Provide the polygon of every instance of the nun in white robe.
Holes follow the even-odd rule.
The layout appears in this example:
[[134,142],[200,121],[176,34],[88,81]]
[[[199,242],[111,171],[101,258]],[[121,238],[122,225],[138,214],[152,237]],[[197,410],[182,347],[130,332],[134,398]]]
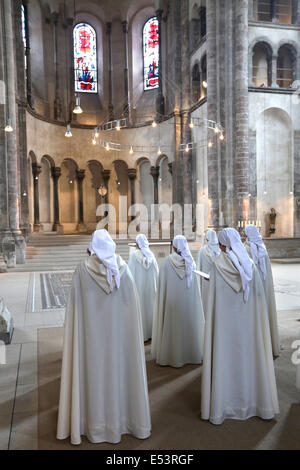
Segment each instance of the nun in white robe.
[[265,292],[268,309],[268,314],[269,318],[273,353],[274,356],[279,356],[280,352],[279,332],[278,331],[277,314],[275,296],[271,266],[271,265],[267,251],[257,227],[253,225],[249,225],[245,227],[245,233],[247,237],[245,244],[248,253],[250,257],[254,262],[258,270],[262,280]]
[[219,426],[226,419],[244,420],[256,416],[266,419],[272,419],[279,412],[279,408],[270,334],[268,314],[263,285],[257,269],[249,257],[237,231],[231,228],[225,228],[219,235],[219,241],[222,252],[216,260],[210,272],[210,284],[206,322],[202,382],[201,405],[201,418]]
[[196,275],[193,271],[196,267],[188,246],[186,238],[182,235],[174,237],[173,246],[176,251],[165,259],[160,268],[158,286],[154,312],[151,353],[159,365],[167,365],[175,367],[181,367],[186,364],[201,364],[203,357],[203,348],[204,328],[205,324],[200,290]]
[[139,297],[141,310],[144,340],[145,341],[149,340],[152,335],[153,313],[155,298],[157,290],[158,274],[158,266],[153,252],[150,250],[147,238],[144,234],[139,234],[136,238],[136,242],[138,247],[130,256],[128,265],[135,281]]
[[71,436],[71,444],[81,444],[81,436],[84,435],[93,443],[107,442],[117,444],[121,439],[122,434],[130,434],[141,439],[149,437],[151,427],[141,317],[136,289],[130,270],[121,257],[115,254],[115,244],[106,230],[95,230],[89,249],[92,255],[79,264],[74,274],[66,310],[57,436],[58,439],[65,439]]
[[[208,274],[209,274],[212,266],[216,258],[220,253],[221,251],[219,247],[218,238],[216,232],[213,230],[208,230],[206,233],[206,239],[207,243],[199,249],[197,260],[197,269]],[[209,287],[209,282],[204,278],[199,276],[198,280],[200,287],[202,299],[204,314],[205,316]]]

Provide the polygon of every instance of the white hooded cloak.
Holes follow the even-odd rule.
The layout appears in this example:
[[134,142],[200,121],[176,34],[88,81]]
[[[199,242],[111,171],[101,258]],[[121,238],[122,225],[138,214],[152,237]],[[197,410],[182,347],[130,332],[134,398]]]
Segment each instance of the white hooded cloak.
[[[60,396],[57,435],[57,439],[65,439],[71,435],[71,444],[80,444],[83,434],[93,443],[108,442],[116,444],[121,440],[122,434],[131,434],[140,439],[149,438],[151,427],[141,316],[136,288],[130,270],[121,257],[114,254],[114,244],[107,232],[98,238],[105,264],[94,254],[83,261],[77,268],[74,274],[66,310]],[[118,283],[112,283],[112,279],[118,279]]]
[[144,342],[150,339],[152,335],[153,313],[155,299],[157,290],[158,276],[158,266],[154,255],[149,248],[149,244],[147,238],[144,236],[138,235],[137,242],[141,249],[136,249],[130,256],[128,265],[135,281],[139,297],[142,319]]
[[[157,295],[155,305],[153,322],[152,343],[152,354],[158,364],[176,367],[181,367],[185,364],[201,364],[203,357],[203,348],[204,328],[205,324],[200,290],[196,275],[192,270],[189,274],[189,282],[187,278],[185,259],[177,253],[173,253],[164,260],[160,268]],[[186,242],[185,253],[188,247]]]
[[[200,248],[197,259],[197,269],[208,274],[210,273],[210,270],[216,258],[220,254],[221,250],[220,251],[217,235],[214,230],[208,230],[206,233],[207,244]],[[201,276],[198,276],[198,280],[200,287],[204,312],[205,316],[208,294],[209,286],[209,282]]]
[[247,238],[245,245],[249,255],[256,265],[262,280],[265,292],[268,309],[268,314],[269,318],[273,353],[274,356],[279,356],[280,352],[280,345],[278,328],[276,304],[272,272],[270,260],[261,236],[254,225],[250,225],[245,228],[245,231]]
[[222,252],[213,265],[210,272],[209,291],[206,315],[205,339],[202,380],[201,409],[201,417],[205,420],[209,420],[214,424],[220,424],[227,419],[234,419],[245,420],[254,416],[258,416],[264,419],[272,419],[279,411],[277,391],[273,360],[268,313],[262,282],[256,267],[252,261],[252,279],[248,285],[248,297],[245,303],[243,284],[240,273],[238,269],[228,254]]

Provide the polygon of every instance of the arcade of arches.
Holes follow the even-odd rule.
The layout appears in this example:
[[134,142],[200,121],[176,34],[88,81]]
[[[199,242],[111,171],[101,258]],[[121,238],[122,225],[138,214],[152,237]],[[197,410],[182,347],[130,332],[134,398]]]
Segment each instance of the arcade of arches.
[[[300,66],[300,1],[214,0],[119,0],[112,9],[110,0],[95,0],[68,2],[61,0],[3,0],[0,12],[0,122],[3,128],[0,137],[0,246],[15,246],[17,263],[23,263],[25,246],[31,232],[91,233],[102,216],[97,215],[97,209],[104,201],[115,206],[118,233],[123,222],[119,220],[119,196],[126,196],[127,209],[133,204],[192,204],[194,221],[200,216],[203,230],[190,236],[201,241],[207,227],[237,226],[240,221],[260,221],[263,237],[269,237],[269,214],[272,207],[277,213],[275,238],[300,238],[300,111],[299,100]],[[223,129],[222,141],[207,123],[219,123]],[[125,122],[119,131],[105,124]],[[12,124],[13,132],[3,132],[7,123]],[[83,112],[78,115],[72,111],[79,105]],[[114,143],[108,151],[103,143]],[[190,144],[190,151],[182,151]]]

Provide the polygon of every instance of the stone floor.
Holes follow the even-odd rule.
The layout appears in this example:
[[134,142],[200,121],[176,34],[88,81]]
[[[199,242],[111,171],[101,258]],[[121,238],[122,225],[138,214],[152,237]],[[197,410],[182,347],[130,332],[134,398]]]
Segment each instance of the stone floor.
[[[37,329],[63,325],[64,310],[61,306],[65,303],[66,294],[70,280],[70,270],[57,276],[49,276],[45,273],[10,273],[0,274],[0,296],[4,297],[5,303],[14,316],[15,328],[12,343],[6,347],[6,365],[0,365],[0,450],[11,449],[38,449],[37,433],[38,411],[37,370]],[[295,331],[289,332],[291,315],[300,319],[300,264],[272,264],[277,302],[280,334],[284,336],[290,333],[295,338]],[[298,335],[300,339],[300,322]]]

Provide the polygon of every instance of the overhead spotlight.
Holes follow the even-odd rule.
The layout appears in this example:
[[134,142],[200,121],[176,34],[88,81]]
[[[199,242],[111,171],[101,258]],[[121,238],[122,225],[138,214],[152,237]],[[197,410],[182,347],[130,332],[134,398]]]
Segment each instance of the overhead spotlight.
[[214,128],[214,132],[215,134],[219,133],[219,129],[218,126],[215,126]]
[[95,134],[94,134],[97,139],[99,136],[99,130],[97,126],[95,129]]
[[72,137],[72,133],[71,131],[70,124],[67,124],[65,136],[68,137]]
[[105,147],[106,151],[109,151],[110,149],[109,143],[107,142]]
[[267,191],[265,189],[263,193],[265,196],[267,193]]
[[213,146],[213,142],[209,141],[208,143],[208,147],[211,148]]
[[224,136],[222,133],[219,137],[219,138],[222,142],[224,140]]
[[251,193],[250,194],[249,192],[248,197],[251,197]]
[[9,119],[8,118],[7,123],[4,130],[6,131],[4,132],[9,132],[7,133],[13,132],[13,128],[11,124],[11,119]]
[[71,180],[68,182],[71,184],[74,182]]
[[75,102],[75,108],[74,106],[73,113],[76,114],[81,114],[83,112],[81,107],[80,106],[80,97],[76,97]]
[[190,149],[188,143],[187,145],[186,143],[185,152],[189,152]]
[[161,155],[162,154],[161,149],[159,146],[157,153],[159,155]]
[[290,191],[290,195],[293,195],[294,194],[293,191]]
[[205,81],[203,81],[202,84],[204,88],[207,88],[207,82]]
[[194,122],[193,124],[192,119],[189,124],[189,125],[190,128],[194,128]]
[[92,144],[95,145],[96,145],[97,142],[95,136],[94,136],[92,140]]
[[196,183],[197,184],[199,184],[199,180],[197,178]]
[[26,191],[24,191],[22,195],[24,196],[22,197],[26,197],[27,195]]
[[153,128],[157,127],[157,124],[155,120],[153,120],[152,125]]
[[121,184],[119,180],[117,183],[119,186]]
[[130,145],[129,153],[131,154],[135,153],[133,151],[133,147],[131,146]]
[[118,132],[120,129],[120,120],[117,120],[116,129]]

